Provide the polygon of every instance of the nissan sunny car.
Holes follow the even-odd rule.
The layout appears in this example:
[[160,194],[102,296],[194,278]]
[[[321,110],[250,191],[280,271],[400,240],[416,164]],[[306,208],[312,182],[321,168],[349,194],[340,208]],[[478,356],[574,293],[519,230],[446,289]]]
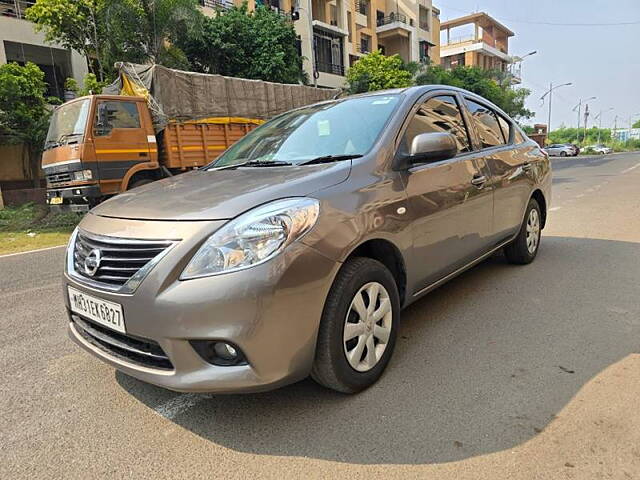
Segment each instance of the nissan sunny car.
[[87,214],[71,237],[66,254],[64,292],[70,337],[89,353],[129,375],[172,390],[227,393],[269,390],[312,376],[319,384],[346,393],[358,392],[378,380],[391,359],[399,329],[401,310],[443,283],[501,249],[510,263],[528,264],[536,257],[550,202],[551,172],[548,158],[503,111],[477,95],[453,87],[423,86],[348,97],[296,109],[270,120],[241,139],[207,167],[146,185],[105,201]]

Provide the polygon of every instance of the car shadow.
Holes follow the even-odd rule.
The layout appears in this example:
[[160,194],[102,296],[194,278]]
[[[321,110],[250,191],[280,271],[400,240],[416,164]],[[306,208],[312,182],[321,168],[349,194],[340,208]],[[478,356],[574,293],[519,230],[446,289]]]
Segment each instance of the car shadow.
[[639,349],[640,320],[638,274],[640,270],[640,243],[565,237],[545,237],[536,262],[524,267],[508,265],[501,255],[496,255],[405,309],[394,357],[385,374],[377,384],[358,395],[348,396],[323,389],[309,379],[269,393],[230,396],[177,394],[141,382],[117,372],[117,383],[143,404],[155,409],[168,402],[189,408],[173,408],[167,418],[205,439],[237,451],[263,455],[295,456],[361,464],[420,464],[449,462],[509,449],[530,440],[544,429],[587,382],[610,365]]

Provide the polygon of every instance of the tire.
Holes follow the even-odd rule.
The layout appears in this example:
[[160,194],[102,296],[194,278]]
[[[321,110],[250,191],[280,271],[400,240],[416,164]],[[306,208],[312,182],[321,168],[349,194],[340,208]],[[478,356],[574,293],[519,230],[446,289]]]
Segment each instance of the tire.
[[[393,353],[397,335],[400,313],[400,303],[397,285],[390,271],[381,263],[370,258],[356,257],[346,262],[339,272],[327,296],[319,328],[315,357],[311,373],[312,379],[325,387],[344,393],[355,393],[368,387],[377,381],[385,369]],[[384,312],[383,303],[389,306],[389,311],[376,322],[376,317],[369,317],[368,301],[370,292],[378,298],[372,312],[379,316]],[[371,341],[375,346],[371,351],[373,356],[369,357],[369,347]],[[364,322],[357,310],[366,312]],[[385,342],[380,338],[385,331],[388,335]],[[352,338],[346,340],[348,328]],[[364,343],[358,354],[359,342]],[[378,294],[375,293],[375,285],[378,285]],[[363,303],[356,301],[359,295]],[[349,351],[351,361],[347,356]],[[373,332],[378,332],[379,337]]]
[[566,157],[566,155],[567,155],[565,151],[561,151],[560,154],[561,157]]
[[143,178],[141,179],[129,184],[127,190],[129,190],[148,184],[153,182],[155,180],[147,178]]
[[[535,258],[538,252],[540,244],[542,224],[541,225],[542,217],[540,207],[536,199],[532,198],[529,201],[522,225],[518,234],[514,241],[504,248],[505,255],[509,263],[522,265],[531,263]],[[532,230],[533,237],[528,237],[528,230]],[[532,249],[533,242],[535,244]]]

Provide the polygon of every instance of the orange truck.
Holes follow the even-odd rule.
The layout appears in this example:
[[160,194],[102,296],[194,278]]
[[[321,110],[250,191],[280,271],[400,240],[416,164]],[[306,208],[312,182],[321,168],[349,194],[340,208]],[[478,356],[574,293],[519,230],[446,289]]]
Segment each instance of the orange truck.
[[119,81],[106,89],[107,94],[92,95],[74,99],[58,107],[53,113],[42,159],[47,185],[47,204],[67,210],[84,212],[106,198],[152,181],[203,166],[216,159],[224,150],[269,118],[290,109],[334,97],[337,91],[296,85],[284,85],[267,82],[177,71],[157,66],[128,65],[120,67]]

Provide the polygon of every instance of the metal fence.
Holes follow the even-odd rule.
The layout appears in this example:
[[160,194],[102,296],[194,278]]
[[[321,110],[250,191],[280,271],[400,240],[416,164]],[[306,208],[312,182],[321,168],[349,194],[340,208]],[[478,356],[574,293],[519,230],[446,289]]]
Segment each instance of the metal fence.
[[397,22],[407,24],[407,16],[401,13],[396,13],[392,12],[388,16],[382,17],[377,18],[377,26],[381,26]]

